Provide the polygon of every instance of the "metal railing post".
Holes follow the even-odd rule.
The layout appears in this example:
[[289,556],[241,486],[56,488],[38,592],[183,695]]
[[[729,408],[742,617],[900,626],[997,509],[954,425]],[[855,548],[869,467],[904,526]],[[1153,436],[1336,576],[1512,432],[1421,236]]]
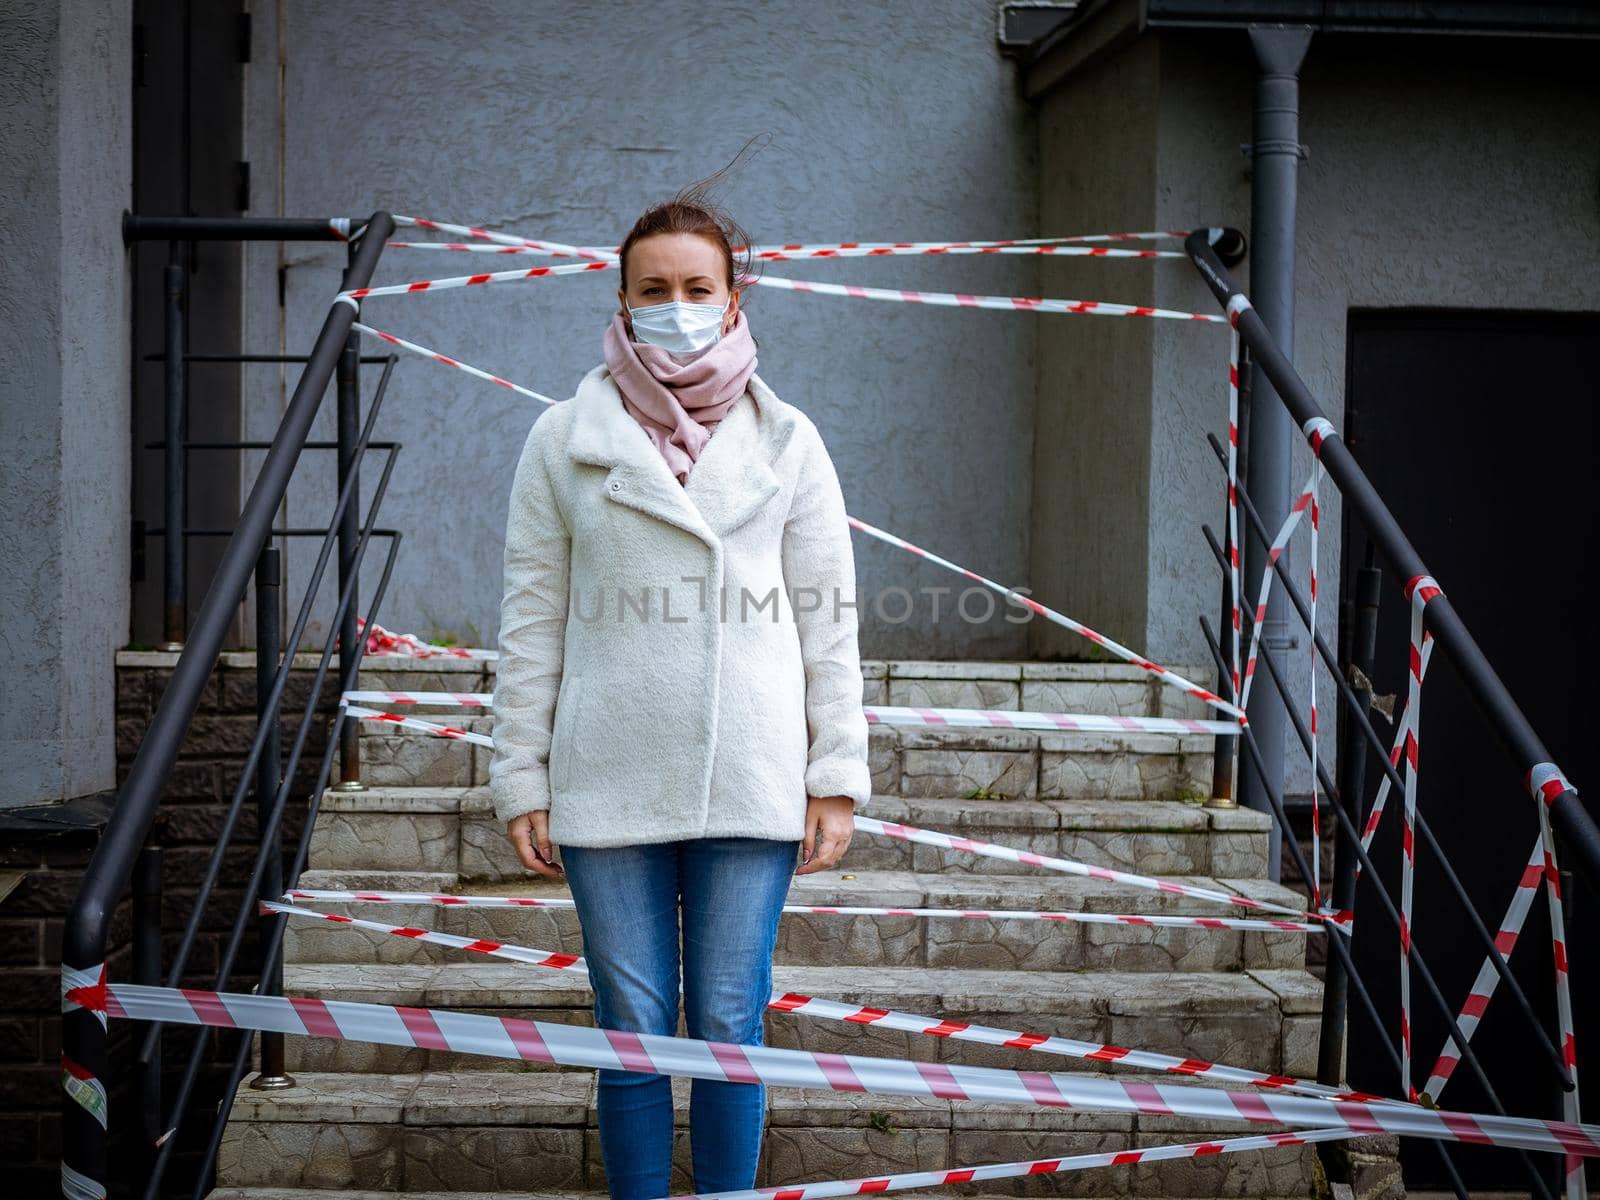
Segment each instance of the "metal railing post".
[[164,270],[164,499],[163,634],[162,651],[182,651],[186,637],[187,613],[187,562],[185,528],[186,504],[187,378],[185,312],[185,270],[182,243],[174,239],[169,245],[169,261]]
[[[1364,712],[1370,708],[1382,574],[1376,567],[1361,567],[1355,582],[1350,663],[1358,673],[1349,682]],[[1329,957],[1323,990],[1317,1077],[1320,1082],[1336,1085],[1343,1083],[1347,1025],[1348,978],[1343,961]],[[1344,719],[1340,749],[1340,792],[1335,799],[1358,827],[1363,826],[1367,750],[1355,719]],[[1345,839],[1335,838],[1333,875],[1329,900],[1335,910],[1346,911],[1354,907],[1357,858]]]
[[[338,577],[341,594],[350,577],[360,525],[359,458],[356,450],[360,429],[360,333],[350,332],[336,369],[337,397],[337,486],[341,491],[347,478],[356,477],[355,489],[338,527]],[[359,721],[345,721],[341,728],[339,791],[365,791],[360,778]],[[350,678],[350,671],[358,656],[358,640],[363,636],[356,623],[360,605],[359,581],[354,582],[351,605],[340,616],[339,645],[339,678]],[[351,289],[357,243],[352,242],[341,288]]]
[[[266,855],[257,898],[279,900],[284,892],[280,828],[270,820],[281,784],[282,762],[281,735],[277,716],[269,702],[282,648],[280,607],[281,577],[281,550],[268,544],[260,552],[255,575],[257,636],[256,657],[256,702],[258,721],[269,723],[257,768],[257,811],[259,836]],[[249,1086],[259,1090],[294,1087],[294,1080],[286,1074],[284,1034],[274,1032],[259,1033],[259,1073]],[[281,915],[261,915],[257,921],[260,953],[257,995],[280,995],[282,991],[281,960],[266,955],[274,925],[284,919]]]

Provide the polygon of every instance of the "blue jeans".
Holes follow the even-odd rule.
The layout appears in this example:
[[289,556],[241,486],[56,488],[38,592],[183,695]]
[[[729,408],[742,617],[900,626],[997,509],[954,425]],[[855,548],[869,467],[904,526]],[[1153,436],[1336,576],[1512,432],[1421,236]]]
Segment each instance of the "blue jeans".
[[[610,848],[560,847],[560,854],[580,922],[598,1027],[671,1036],[677,1033],[680,983],[680,900],[682,918],[682,990],[686,1032],[693,1039],[762,1045],[764,1016],[772,991],[772,961],[781,911],[798,862],[799,843],[750,837],[718,837]],[[597,1117],[604,1169],[611,1200],[643,1200],[670,1195],[673,1113],[670,1076],[599,1068]],[[766,1086],[695,1078],[691,1081],[690,1134],[694,1192],[704,1193],[753,1188],[765,1122]]]

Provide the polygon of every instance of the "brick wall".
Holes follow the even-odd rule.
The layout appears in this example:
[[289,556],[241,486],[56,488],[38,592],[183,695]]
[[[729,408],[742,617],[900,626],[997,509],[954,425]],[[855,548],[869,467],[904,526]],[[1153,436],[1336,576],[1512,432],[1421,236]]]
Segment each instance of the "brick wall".
[[[0,814],[0,1163],[10,1196],[59,1195],[60,1016],[59,969],[62,925],[115,797],[110,794]],[[227,653],[209,680],[163,797],[150,843],[163,847],[162,900],[163,970],[169,970],[237,786],[256,725],[254,655]],[[211,987],[256,855],[256,797],[251,786],[227,851],[220,886],[208,901],[183,984]],[[120,652],[117,663],[116,734],[119,784],[124,780],[172,674],[173,654]],[[110,1072],[113,1151],[127,1184],[140,1161],[140,1099],[131,1089],[134,1026],[113,1020]],[[337,681],[329,672],[294,780],[285,831],[286,861],[301,830],[337,701]],[[208,1032],[204,1069],[191,1112],[208,1114],[214,1107],[236,1041]],[[311,687],[315,656],[299,655],[285,690],[282,746],[287,757]],[[210,1122],[202,1114],[181,1134],[168,1175],[168,1192],[186,1194]],[[131,980],[132,905],[125,896],[113,923],[109,971],[113,979]],[[196,1033],[193,1029],[172,1028],[163,1039],[164,1104],[170,1099]],[[253,920],[227,988],[242,991],[253,987],[256,952]]]

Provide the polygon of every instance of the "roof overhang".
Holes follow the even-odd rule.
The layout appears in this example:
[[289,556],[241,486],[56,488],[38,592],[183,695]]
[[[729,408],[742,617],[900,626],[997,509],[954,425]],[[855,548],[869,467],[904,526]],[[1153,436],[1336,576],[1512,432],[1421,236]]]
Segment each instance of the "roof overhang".
[[1074,74],[1152,29],[1241,29],[1254,25],[1305,25],[1320,33],[1501,37],[1563,40],[1600,38],[1600,5],[1519,3],[1509,0],[1462,0],[1428,3],[1393,0],[1084,0],[1068,19],[1021,56],[1027,97],[1035,100]]

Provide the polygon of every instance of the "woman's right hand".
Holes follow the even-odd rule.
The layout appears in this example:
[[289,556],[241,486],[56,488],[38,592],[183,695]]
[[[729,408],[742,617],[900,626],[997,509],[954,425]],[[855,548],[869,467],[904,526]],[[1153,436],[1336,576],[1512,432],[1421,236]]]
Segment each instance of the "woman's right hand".
[[537,810],[514,818],[508,823],[507,835],[523,865],[529,870],[541,875],[554,878],[564,878],[564,868],[552,858],[554,847],[550,844],[548,810]]

